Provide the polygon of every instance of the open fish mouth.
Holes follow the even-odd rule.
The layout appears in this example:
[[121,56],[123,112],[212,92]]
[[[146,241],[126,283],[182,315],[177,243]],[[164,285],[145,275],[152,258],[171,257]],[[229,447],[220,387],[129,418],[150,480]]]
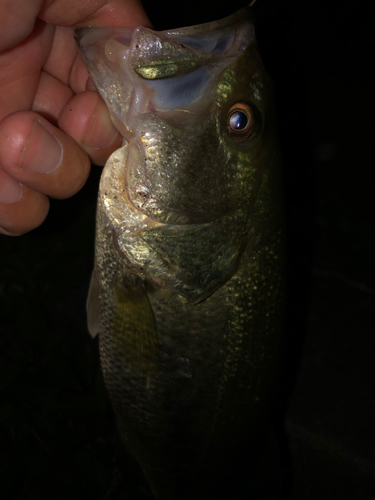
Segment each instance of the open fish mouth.
[[110,28],[88,28],[76,30],[75,34],[83,59],[91,74],[99,91],[109,107],[112,119],[124,137],[128,139],[137,126],[137,118],[140,113],[160,112],[164,113],[173,112],[176,116],[175,123],[180,124],[198,109],[207,108],[203,101],[211,92],[210,83],[216,79],[218,74],[251,44],[255,43],[254,28],[242,10],[223,20],[195,26],[159,32],[142,27],[134,29]]

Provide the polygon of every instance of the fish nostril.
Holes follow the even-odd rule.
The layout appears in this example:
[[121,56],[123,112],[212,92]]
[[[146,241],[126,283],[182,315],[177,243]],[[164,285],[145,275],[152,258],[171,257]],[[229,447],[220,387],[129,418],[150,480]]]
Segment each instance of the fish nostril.
[[145,191],[137,191],[136,195],[137,193],[137,195],[142,197],[144,198],[148,198],[150,197],[150,193]]

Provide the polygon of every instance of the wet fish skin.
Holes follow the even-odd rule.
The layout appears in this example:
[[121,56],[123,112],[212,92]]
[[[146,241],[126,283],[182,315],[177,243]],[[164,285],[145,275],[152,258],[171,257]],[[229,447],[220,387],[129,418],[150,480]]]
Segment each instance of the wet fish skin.
[[[110,157],[103,172],[98,201],[95,267],[88,299],[89,328],[93,335],[99,334],[102,369],[121,435],[128,451],[136,458],[157,500],[199,498],[201,479],[209,476],[219,467],[229,467],[241,447],[252,444],[267,410],[277,374],[283,324],[285,251],[279,155],[273,117],[272,88],[256,49],[250,10],[246,9],[226,19],[205,25],[158,33],[142,28],[135,30],[83,30],[78,33],[80,47],[87,66],[109,107],[114,122],[128,142]],[[249,139],[236,141],[236,132],[228,130],[228,113],[238,102],[247,105],[255,121],[254,131]],[[177,95],[174,102],[165,102],[165,81]],[[187,98],[177,94],[199,84],[200,77],[205,83]],[[122,44],[127,53],[120,57]]]

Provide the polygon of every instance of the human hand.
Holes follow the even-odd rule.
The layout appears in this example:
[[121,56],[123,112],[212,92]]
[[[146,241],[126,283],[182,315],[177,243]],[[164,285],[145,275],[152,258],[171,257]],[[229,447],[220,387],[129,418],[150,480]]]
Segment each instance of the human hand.
[[43,0],[0,0],[0,234],[19,235],[38,227],[44,220],[49,210],[49,197],[61,199],[72,196],[84,185],[89,174],[90,164],[104,165],[109,155],[121,145],[121,137],[111,122],[107,108],[97,92],[90,90],[90,80],[78,53],[74,38],[74,27],[122,27],[151,26],[147,16],[139,0]]

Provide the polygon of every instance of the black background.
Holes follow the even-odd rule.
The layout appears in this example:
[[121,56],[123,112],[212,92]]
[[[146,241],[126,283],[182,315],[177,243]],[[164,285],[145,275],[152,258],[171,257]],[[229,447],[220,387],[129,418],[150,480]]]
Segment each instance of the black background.
[[[286,482],[284,497],[297,500],[338,498],[362,500],[375,498],[374,313],[375,286],[374,257],[374,162],[373,158],[374,74],[374,21],[367,3],[343,1],[258,0],[254,7],[259,48],[276,88],[277,112],[284,163],[289,249],[289,293],[285,368],[279,398],[279,411],[285,411],[285,429],[288,446],[282,453]],[[95,202],[100,169],[94,166],[89,182],[78,195],[67,201],[53,201],[48,219],[39,229],[19,238],[0,236],[0,456],[0,498],[109,498],[146,499],[125,474],[116,487],[116,471],[119,465],[112,414],[98,368],[97,342],[90,339],[86,330],[85,301],[93,260]],[[245,2],[209,2],[202,0],[180,4],[149,1],[143,2],[156,28],[164,29],[218,19],[233,12]]]

